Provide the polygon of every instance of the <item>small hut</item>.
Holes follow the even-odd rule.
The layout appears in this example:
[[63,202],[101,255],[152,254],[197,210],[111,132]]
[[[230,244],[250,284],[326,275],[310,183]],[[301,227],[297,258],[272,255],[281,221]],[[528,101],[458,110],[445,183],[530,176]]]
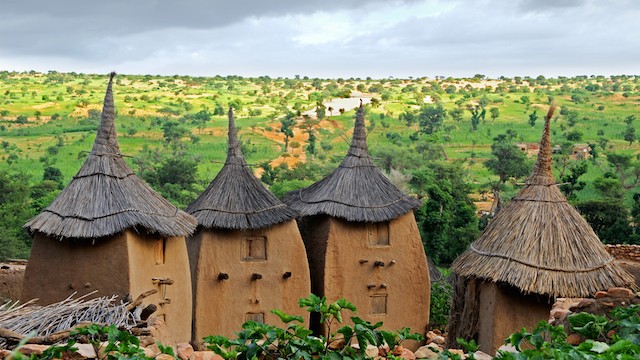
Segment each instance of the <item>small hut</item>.
[[[412,210],[420,206],[420,202],[403,193],[388,180],[373,163],[368,151],[364,118],[364,109],[362,104],[357,111],[353,136],[348,153],[339,167],[322,180],[306,188],[288,193],[284,201],[301,214],[300,226],[311,268],[312,292],[319,296],[326,296],[331,302],[343,297],[357,305],[359,317],[372,322],[383,321],[386,329],[396,329],[406,326],[417,332],[424,332],[429,320],[430,283],[427,259]],[[321,326],[312,319],[312,325],[315,331],[324,331]]]
[[310,276],[304,245],[295,220],[296,213],[270,193],[253,174],[241,153],[231,108],[229,112],[228,154],[224,166],[208,187],[186,210],[198,219],[198,231],[189,242],[189,254],[193,286],[194,311],[193,340],[197,342],[211,334],[230,336],[241,329],[243,323],[250,320],[277,325],[281,325],[280,319],[269,310],[276,309],[308,318],[308,313],[298,306],[298,299],[310,295]]
[[557,186],[552,171],[552,149],[550,141],[550,120],[554,110],[552,106],[547,115],[537,162],[523,189],[505,206],[468,250],[457,258],[452,265],[456,280],[449,329],[449,339],[464,338],[477,340],[482,351],[492,354],[503,343],[505,338],[524,327],[533,328],[538,321],[548,319],[552,303],[556,297],[582,297],[593,296],[596,291],[618,286],[632,286],[634,280],[632,276],[615,264],[590,226],[568,202]]
[[140,294],[155,289],[157,293],[145,299],[145,304],[154,303],[157,307],[156,315],[164,319],[175,341],[186,341],[190,340],[191,308],[191,285],[185,236],[192,234],[196,227],[195,219],[169,203],[138,178],[122,158],[117,139],[112,84],[115,73],[112,73],[107,88],[101,120],[93,148],[82,167],[69,184],[51,204],[24,226],[34,238],[29,261],[26,269],[22,296],[23,300],[38,298],[41,305],[57,302],[76,292],[81,295],[97,290],[95,297],[115,294],[124,297],[130,294],[134,299]]

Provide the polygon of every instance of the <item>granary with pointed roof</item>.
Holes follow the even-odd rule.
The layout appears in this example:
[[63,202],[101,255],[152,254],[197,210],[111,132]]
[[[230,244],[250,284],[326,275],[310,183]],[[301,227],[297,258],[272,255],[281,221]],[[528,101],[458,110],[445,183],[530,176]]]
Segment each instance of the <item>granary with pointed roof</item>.
[[482,234],[451,266],[457,280],[449,327],[449,338],[475,338],[484,352],[493,353],[503,343],[505,338],[523,327],[532,328],[538,321],[547,319],[554,299],[558,297],[592,297],[596,291],[621,286],[633,286],[634,280],[632,276],[616,264],[590,226],[568,202],[557,186],[552,170],[552,149],[550,139],[550,120],[556,106],[552,106],[547,115],[537,162],[523,189],[512,199],[490,223]]
[[22,301],[38,298],[38,303],[43,305],[60,301],[75,293],[82,295],[93,292],[92,296],[119,295],[122,299],[128,295],[134,298],[150,290],[157,290],[155,294],[144,299],[144,305],[154,304],[158,307],[154,315],[164,319],[175,341],[189,341],[191,332],[191,285],[185,237],[193,233],[196,227],[196,220],[167,201],[136,176],[124,160],[119,147],[115,126],[115,113],[112,86],[115,73],[111,73],[107,88],[102,115],[93,148],[81,168],[68,185],[50,205],[25,225],[25,229],[33,236],[33,244],[25,274]]
[[241,153],[232,108],[229,113],[228,153],[224,166],[207,188],[186,210],[198,220],[198,231],[189,241],[189,254],[193,285],[194,312],[193,339],[198,343],[205,336],[213,334],[231,336],[248,320],[281,325],[280,319],[269,310],[280,309],[287,313],[308,317],[308,313],[299,308],[297,300],[310,294],[310,275],[304,245],[295,220],[295,212],[276,198],[254,175]]
[[[419,201],[405,194],[392,184],[373,163],[368,151],[364,118],[364,109],[362,104],[357,111],[353,136],[347,155],[337,169],[320,181],[306,188],[288,193],[284,201],[301,214],[300,226],[311,268],[312,292],[319,296],[326,296],[331,302],[343,297],[352,301],[358,310],[358,316],[372,322],[384,321],[384,326],[392,330],[406,326],[417,332],[423,332],[429,321],[430,283],[427,261],[413,212],[420,205]],[[312,324],[318,332],[323,330],[319,324]]]

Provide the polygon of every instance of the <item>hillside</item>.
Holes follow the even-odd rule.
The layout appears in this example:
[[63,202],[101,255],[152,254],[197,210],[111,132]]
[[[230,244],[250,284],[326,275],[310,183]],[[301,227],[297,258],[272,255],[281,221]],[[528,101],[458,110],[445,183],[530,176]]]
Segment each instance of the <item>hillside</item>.
[[[586,186],[573,192],[573,201],[585,201],[602,198],[602,179],[620,178],[625,205],[632,208],[640,172],[637,157],[640,147],[634,132],[640,117],[640,76],[586,76],[571,78],[512,78],[486,79],[480,75],[473,78],[363,79],[256,78],[131,75],[120,74],[114,87],[118,118],[117,125],[121,147],[133,169],[175,203],[184,206],[214,177],[224,161],[226,149],[226,113],[229,106],[234,106],[244,153],[256,172],[278,194],[310,183],[330,172],[345,153],[352,126],[353,110],[362,98],[367,105],[368,142],[374,159],[399,185],[421,197],[425,195],[412,184],[412,171],[430,161],[444,161],[460,167],[462,176],[479,205],[490,208],[492,198],[487,195],[499,178],[483,164],[492,157],[494,138],[503,133],[511,143],[519,143],[532,159],[536,151],[524,148],[539,141],[545,113],[552,101],[560,106],[552,121],[552,140],[558,149],[555,171],[559,181],[580,163],[572,151],[587,152],[586,173],[579,178]],[[94,138],[106,83],[106,75],[66,73],[21,73],[2,71],[0,75],[0,171],[30,186],[40,186],[40,202],[35,211],[56,195],[56,188],[40,182],[53,176],[63,187],[78,170]],[[162,171],[171,158],[188,159],[189,188],[168,187]],[[606,157],[611,154],[629,156],[625,169],[616,169]],[[519,179],[510,179],[502,189],[507,199],[517,188]],[[437,111],[447,115],[438,119]]]

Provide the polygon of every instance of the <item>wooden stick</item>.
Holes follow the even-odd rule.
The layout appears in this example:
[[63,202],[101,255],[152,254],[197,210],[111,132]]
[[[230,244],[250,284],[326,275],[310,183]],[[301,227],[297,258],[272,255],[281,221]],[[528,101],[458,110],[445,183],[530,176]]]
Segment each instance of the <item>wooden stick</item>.
[[141,294],[136,300],[131,303],[127,305],[126,309],[130,312],[138,306],[142,304],[142,302],[145,298],[154,294],[158,292],[156,291],[158,290],[152,289]]

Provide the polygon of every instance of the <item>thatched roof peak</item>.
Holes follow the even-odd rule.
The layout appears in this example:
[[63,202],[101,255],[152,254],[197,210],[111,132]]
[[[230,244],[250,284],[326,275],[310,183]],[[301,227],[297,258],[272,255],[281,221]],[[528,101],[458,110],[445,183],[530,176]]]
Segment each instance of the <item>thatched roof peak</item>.
[[235,126],[235,121],[232,107],[230,107],[228,113],[228,151],[226,163],[245,164],[244,158],[242,155],[240,146],[237,134],[237,130]]
[[94,145],[85,162],[69,184],[49,206],[24,226],[31,234],[40,233],[60,239],[91,239],[107,237],[131,228],[168,237],[189,235],[195,230],[196,222],[194,218],[180,210],[158,194],[145,183],[139,179],[123,159],[119,149],[115,127],[115,113],[112,86],[115,73],[111,73],[104,100],[104,105],[100,123]]
[[303,216],[322,214],[344,219],[348,221],[367,222],[379,222],[392,220],[420,206],[419,201],[405,194],[387,179],[374,164],[369,154],[368,149],[364,115],[364,108],[362,102],[356,113],[353,137],[347,154],[340,166],[329,175],[320,181],[306,188],[290,192],[283,200]]
[[484,279],[495,282],[504,282],[516,287],[525,293],[535,293],[558,297],[580,297],[591,296],[597,291],[619,286],[633,286],[634,280],[630,274],[615,264],[591,227],[568,202],[555,183],[551,169],[550,121],[553,111],[553,106],[546,118],[538,161],[531,176],[523,188],[490,223],[479,238],[471,244],[469,249],[457,258],[452,265],[452,270],[459,275]]
[[230,108],[228,115],[229,128],[228,139],[228,151],[225,165],[203,193],[185,210],[197,218],[199,226],[208,229],[223,229],[250,230],[264,228],[293,219],[297,213],[278,200],[255,176],[242,155],[235,125],[233,110]]
[[115,126],[115,110],[112,87],[114,77],[117,75],[114,71],[109,74],[109,80],[104,100],[101,119],[92,151],[93,154],[102,155],[108,154],[115,155],[119,155],[120,151]]
[[556,108],[554,103],[550,108],[545,118],[545,124],[540,144],[540,148],[537,161],[534,167],[532,174],[528,179],[526,183],[528,184],[551,185],[555,184],[555,179],[552,170],[552,149],[550,137],[550,121]]

